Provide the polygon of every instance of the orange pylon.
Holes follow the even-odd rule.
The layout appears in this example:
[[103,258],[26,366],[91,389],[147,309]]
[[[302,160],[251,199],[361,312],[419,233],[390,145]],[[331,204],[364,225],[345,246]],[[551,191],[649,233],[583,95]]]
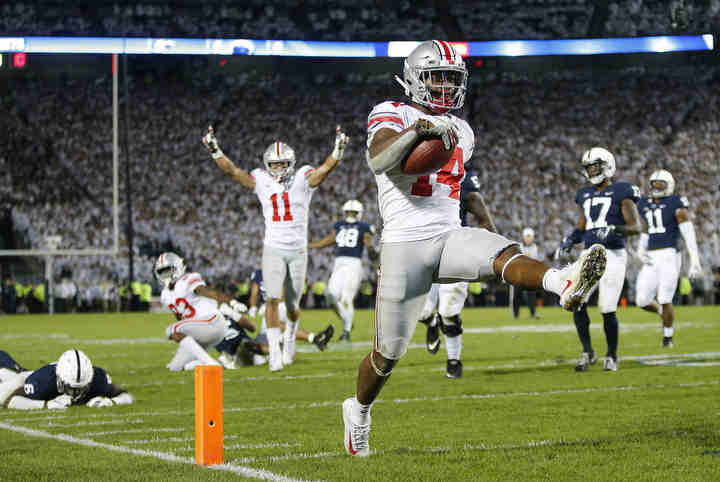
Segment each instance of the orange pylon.
[[208,465],[221,464],[223,460],[223,401],[222,366],[196,366],[194,371],[195,383],[195,397],[196,463],[200,465]]

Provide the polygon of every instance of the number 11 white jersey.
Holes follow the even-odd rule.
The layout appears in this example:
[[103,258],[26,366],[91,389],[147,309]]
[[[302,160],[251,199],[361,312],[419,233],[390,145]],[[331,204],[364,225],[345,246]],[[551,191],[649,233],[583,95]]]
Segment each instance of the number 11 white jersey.
[[[375,176],[378,189],[378,202],[383,223],[382,242],[401,242],[427,239],[460,227],[459,207],[460,185],[465,175],[464,163],[471,158],[474,148],[474,133],[467,122],[453,115],[447,113],[444,117],[452,122],[458,131],[458,144],[450,161],[437,172],[426,176],[408,175],[397,169]],[[425,113],[412,106],[397,102],[386,101],[374,107],[368,118],[368,149],[376,132],[384,128],[388,128],[399,132],[410,126]]]
[[255,181],[255,192],[261,204],[265,223],[265,230],[264,245],[285,249],[304,249],[307,244],[309,207],[312,195],[315,189],[308,184],[307,177],[313,170],[312,166],[306,165],[298,169],[290,180],[285,183],[278,183],[265,169],[257,168],[250,172]]

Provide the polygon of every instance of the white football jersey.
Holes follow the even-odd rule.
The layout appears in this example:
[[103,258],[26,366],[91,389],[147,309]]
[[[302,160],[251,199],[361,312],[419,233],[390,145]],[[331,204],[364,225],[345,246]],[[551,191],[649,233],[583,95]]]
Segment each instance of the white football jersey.
[[164,288],[161,294],[161,302],[182,319],[209,319],[218,314],[218,304],[216,300],[195,294],[194,291],[197,287],[207,285],[199,273],[194,272],[186,274],[173,285],[172,290],[168,285]]
[[276,181],[265,169],[257,168],[252,171],[251,175],[255,181],[255,192],[261,203],[265,224],[265,234],[264,243],[269,246],[285,249],[305,248],[307,244],[309,207],[312,195],[315,189],[308,184],[307,177],[313,170],[312,166],[306,165],[298,169],[290,180],[282,184]]
[[[408,175],[396,169],[375,176],[378,189],[378,204],[383,221],[382,242],[401,242],[427,239],[459,227],[460,186],[465,174],[464,163],[471,158],[474,148],[474,133],[467,122],[450,113],[443,116],[449,119],[458,130],[458,144],[451,160],[438,172],[426,176]],[[374,107],[368,118],[368,133],[367,146],[369,147],[375,133],[384,128],[400,132],[411,125],[425,113],[412,106],[397,102],[386,101]]]

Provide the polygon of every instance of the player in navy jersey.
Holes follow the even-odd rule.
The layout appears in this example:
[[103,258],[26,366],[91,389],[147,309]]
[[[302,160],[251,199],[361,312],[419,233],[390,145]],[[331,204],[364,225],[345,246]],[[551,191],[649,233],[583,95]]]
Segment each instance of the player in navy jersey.
[[[434,283],[429,293],[419,321],[427,326],[426,341],[427,350],[432,354],[436,354],[440,345],[440,330],[445,336],[445,344],[447,352],[446,373],[447,378],[456,379],[462,377],[463,367],[461,360],[462,342],[462,321],[460,314],[467,298],[469,282],[464,281],[446,284]],[[468,171],[461,184],[460,197],[460,218],[462,226],[468,226],[467,214],[472,213],[479,226],[493,232],[497,231],[480,192],[480,183],[477,174]]]
[[333,270],[329,280],[327,295],[328,304],[335,312],[343,323],[343,331],[339,341],[350,341],[350,333],[353,327],[354,311],[353,301],[358,292],[363,276],[362,260],[365,249],[371,259],[377,259],[377,254],[373,246],[374,227],[361,221],[363,206],[361,202],[353,199],[346,202],[343,206],[344,220],[336,222],[332,232],[320,240],[308,243],[309,248],[320,248],[335,245],[335,260]]
[[690,218],[689,203],[686,197],[674,194],[675,182],[670,172],[661,169],[654,172],[650,178],[650,196],[642,198],[637,205],[643,220],[643,232],[640,236],[638,254],[644,265],[637,277],[636,296],[637,305],[648,311],[658,313],[663,321],[664,330],[662,343],[664,347],[673,347],[673,336],[674,308],[672,302],[679,278],[681,265],[681,255],[677,248],[680,236],[684,239],[690,258],[689,277],[694,278],[700,277],[702,273],[694,227]]
[[130,404],[134,402],[134,397],[125,390],[113,384],[111,378],[104,369],[92,365],[88,357],[81,350],[73,349],[64,352],[56,362],[48,364],[35,371],[24,371],[7,352],[0,351],[0,366],[2,378],[0,382],[0,405],[6,408],[26,410],[49,408],[53,409],[66,408],[72,405],[85,405],[93,407],[103,407],[117,405]]
[[[619,328],[616,312],[625,278],[627,255],[625,248],[625,237],[640,234],[642,228],[636,203],[640,196],[639,188],[627,182],[612,180],[616,170],[615,156],[602,147],[594,147],[583,154],[581,162],[584,174],[591,184],[578,190],[575,200],[579,216],[576,228],[562,243],[560,249],[566,255],[575,244],[584,243],[585,249],[595,244],[601,244],[607,248],[607,262],[605,272],[600,280],[598,306],[603,316],[607,347],[607,352],[604,364],[605,371],[616,371],[618,367],[617,353]],[[585,371],[596,361],[589,330],[590,319],[585,304],[581,309],[573,313],[575,325],[583,348],[581,358],[575,369],[579,371]]]

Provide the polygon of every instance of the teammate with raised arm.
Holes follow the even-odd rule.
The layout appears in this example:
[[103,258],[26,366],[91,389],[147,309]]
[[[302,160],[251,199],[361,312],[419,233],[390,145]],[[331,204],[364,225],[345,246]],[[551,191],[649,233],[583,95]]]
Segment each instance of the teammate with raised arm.
[[343,206],[344,220],[336,222],[332,231],[322,239],[308,244],[309,249],[320,248],[335,245],[335,259],[332,273],[328,283],[327,299],[330,306],[342,321],[343,325],[343,332],[338,341],[350,341],[350,333],[353,327],[354,311],[354,299],[358,292],[363,276],[362,258],[365,249],[371,259],[377,259],[377,254],[373,245],[374,227],[366,223],[360,221],[363,211],[363,206],[361,202],[353,199],[346,202]]
[[[460,185],[465,175],[465,162],[471,158],[474,146],[474,134],[468,123],[449,112],[463,106],[468,74],[464,62],[451,45],[442,41],[425,41],[415,48],[404,62],[404,78],[398,80],[411,100],[409,104],[391,101],[383,102],[373,108],[368,118],[367,163],[375,175],[378,191],[378,202],[383,222],[373,350],[361,362],[358,373],[356,395],[343,401],[344,443],[348,455],[369,456],[370,413],[372,404],[382,389],[398,360],[404,356],[420,315],[424,302],[433,282],[452,282],[492,277],[533,289],[544,288],[560,295],[560,302],[567,309],[575,309],[584,303],[604,271],[605,249],[601,246],[593,247],[574,264],[562,270],[556,270],[521,254],[517,243],[485,229],[460,226],[459,207]],[[452,150],[452,157],[439,171],[423,176],[404,174],[402,162],[421,140],[440,139],[447,150]]]
[[114,384],[105,370],[92,364],[87,356],[81,350],[71,349],[62,353],[57,362],[50,363],[34,371],[26,371],[6,352],[0,350],[0,407],[23,410],[50,409],[62,409],[72,406],[85,405],[91,407],[104,407],[131,404],[135,401],[134,397],[124,389]]
[[664,328],[662,347],[673,347],[674,323],[675,314],[672,300],[677,287],[683,257],[678,250],[678,242],[681,235],[684,240],[690,259],[690,264],[688,272],[690,278],[700,278],[702,273],[694,226],[690,218],[689,203],[687,197],[674,194],[675,180],[669,171],[661,169],[654,172],[650,178],[650,195],[639,200],[638,207],[643,220],[643,228],[638,247],[638,254],[643,264],[636,281],[636,304],[646,310],[658,313],[662,319]]
[[[307,164],[294,171],[296,161],[294,150],[287,144],[277,141],[272,143],[263,154],[264,169],[256,168],[249,173],[235,165],[221,150],[211,127],[203,138],[203,142],[220,168],[239,184],[254,191],[260,201],[265,221],[265,234],[262,261],[262,267],[268,298],[266,311],[270,371],[282,370],[284,364],[291,363],[294,358],[295,335],[300,315],[299,302],[305,282],[307,267],[307,242],[309,206],[313,192],[336,167],[342,158],[349,139],[338,125],[333,150],[321,166],[315,170]],[[283,335],[281,331],[278,313],[278,305],[283,295],[288,309],[289,322]],[[280,347],[281,335],[284,339],[285,354]]]
[[[584,175],[591,184],[578,190],[575,198],[578,214],[578,222],[573,232],[563,240],[560,249],[566,255],[575,244],[584,242],[585,248],[590,249],[600,243],[607,248],[607,265],[605,273],[599,283],[598,307],[602,313],[607,344],[607,351],[604,363],[604,371],[617,371],[618,367],[617,353],[619,334],[619,325],[616,313],[625,278],[627,259],[625,244],[626,237],[639,234],[641,230],[640,219],[636,203],[640,195],[639,187],[623,181],[614,182],[613,177],[616,170],[616,160],[612,153],[601,147],[594,147],[584,152],[581,161]],[[590,320],[587,312],[587,308],[584,304],[581,309],[573,313],[574,321],[583,349],[580,360],[574,369],[577,371],[586,371],[597,360],[591,341],[589,329]]]
[[[178,343],[178,350],[166,367],[172,371],[191,370],[198,365],[216,365],[221,364],[207,353],[207,349],[221,343],[232,321],[241,322],[243,327],[252,331],[254,327],[244,315],[247,308],[229,295],[207,286],[201,275],[197,272],[187,273],[183,259],[173,252],[167,252],[160,255],[155,263],[154,274],[163,287],[161,294],[161,303],[175,314],[177,321],[166,328],[167,338]],[[225,367],[233,368],[230,364]]]
[[[455,283],[433,283],[422,311],[420,322],[427,326],[426,341],[426,346],[429,353],[436,354],[440,345],[440,330],[445,336],[445,344],[447,353],[446,372],[446,377],[452,379],[462,378],[463,372],[463,367],[461,359],[462,345],[462,321],[460,314],[464,306],[468,292],[469,281],[460,281]],[[480,192],[480,185],[479,178],[468,171],[461,184],[460,197],[460,218],[461,226],[468,226],[467,214],[472,213],[479,226],[491,232],[497,232],[495,225]]]

